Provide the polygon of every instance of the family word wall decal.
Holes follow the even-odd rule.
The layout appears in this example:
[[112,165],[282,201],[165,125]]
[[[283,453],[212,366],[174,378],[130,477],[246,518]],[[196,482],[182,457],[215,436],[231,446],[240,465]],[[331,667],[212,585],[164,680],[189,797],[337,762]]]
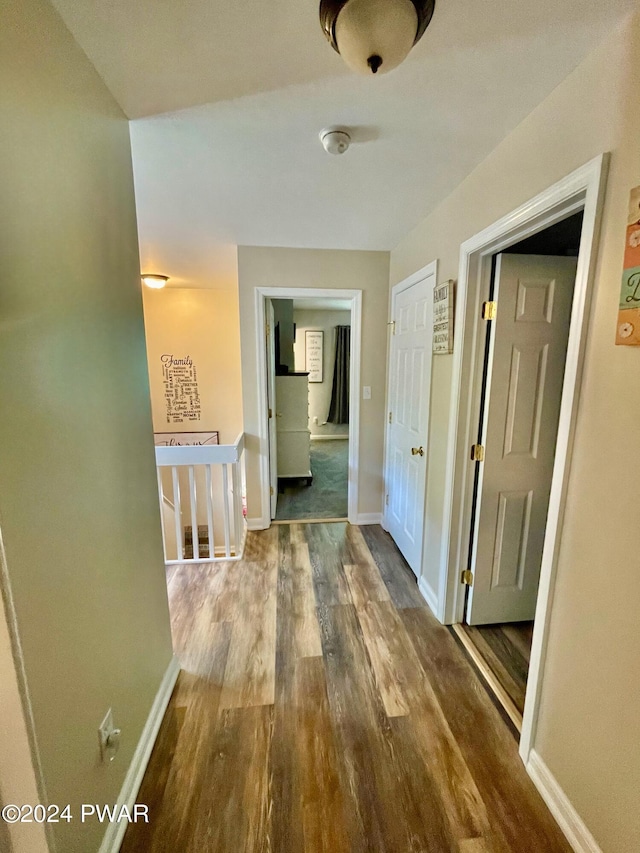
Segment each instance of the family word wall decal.
[[186,422],[200,421],[201,417],[201,404],[196,367],[190,356],[176,357],[172,354],[167,353],[160,357],[163,380],[167,424],[180,424]]

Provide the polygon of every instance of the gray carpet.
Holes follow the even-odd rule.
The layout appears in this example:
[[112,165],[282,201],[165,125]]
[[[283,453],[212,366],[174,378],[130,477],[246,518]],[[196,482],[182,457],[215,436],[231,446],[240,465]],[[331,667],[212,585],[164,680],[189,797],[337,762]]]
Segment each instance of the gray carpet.
[[311,486],[306,486],[303,481],[285,481],[284,489],[278,493],[276,520],[290,520],[310,518],[346,518],[348,503],[348,439],[344,440],[312,441],[310,450],[313,481]]

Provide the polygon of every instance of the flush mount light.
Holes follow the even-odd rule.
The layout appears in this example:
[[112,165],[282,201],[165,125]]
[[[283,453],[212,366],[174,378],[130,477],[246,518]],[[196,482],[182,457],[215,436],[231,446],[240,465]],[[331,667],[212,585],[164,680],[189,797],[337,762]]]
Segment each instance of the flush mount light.
[[155,289],[160,289],[164,287],[169,279],[169,277],[164,275],[154,274],[143,274],[141,277],[144,284],[149,287]]
[[350,68],[361,73],[384,73],[396,67],[406,58],[412,47],[423,35],[433,16],[435,0],[320,0],[320,19],[323,30],[328,40]]

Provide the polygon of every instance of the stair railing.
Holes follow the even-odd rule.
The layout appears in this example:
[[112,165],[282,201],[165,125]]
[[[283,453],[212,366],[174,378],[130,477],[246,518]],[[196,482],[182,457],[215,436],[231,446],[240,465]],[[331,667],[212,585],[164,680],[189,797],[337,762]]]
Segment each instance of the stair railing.
[[[165,564],[202,563],[241,559],[246,532],[243,493],[244,436],[241,432],[233,445],[174,446],[159,446],[155,448],[162,527]],[[167,529],[172,514],[174,531]],[[167,513],[167,507],[171,507],[172,513]]]

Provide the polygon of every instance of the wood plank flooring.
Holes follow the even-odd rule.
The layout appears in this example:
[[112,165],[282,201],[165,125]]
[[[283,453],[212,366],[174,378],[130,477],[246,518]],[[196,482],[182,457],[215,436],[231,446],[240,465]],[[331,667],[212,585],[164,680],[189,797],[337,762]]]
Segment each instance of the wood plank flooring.
[[529,779],[518,756],[516,742],[450,632],[437,622],[423,602],[411,573],[389,537],[378,527],[358,528],[342,523],[281,525],[249,536],[243,562],[180,567],[168,573],[174,645],[183,667],[137,799],[150,806],[150,823],[129,825],[121,853],[453,853],[570,853],[569,847]]
[[524,622],[479,626],[461,625],[462,628],[499,683],[508,695],[521,715],[523,714],[533,630],[533,622]]

